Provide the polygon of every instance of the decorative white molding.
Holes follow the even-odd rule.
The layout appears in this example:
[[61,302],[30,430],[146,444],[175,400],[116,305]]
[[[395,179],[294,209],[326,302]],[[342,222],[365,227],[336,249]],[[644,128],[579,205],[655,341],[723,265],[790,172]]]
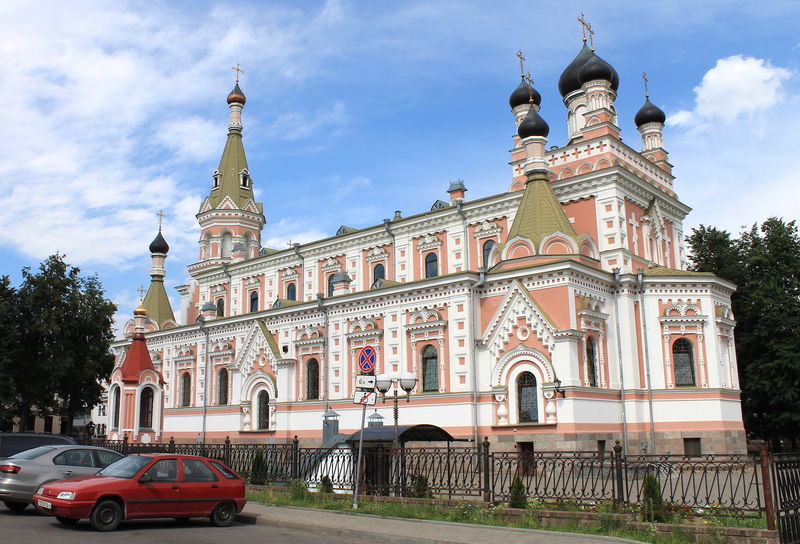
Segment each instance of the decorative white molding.
[[417,248],[419,252],[427,250],[441,247],[442,241],[440,237],[430,234],[426,234],[420,241]]

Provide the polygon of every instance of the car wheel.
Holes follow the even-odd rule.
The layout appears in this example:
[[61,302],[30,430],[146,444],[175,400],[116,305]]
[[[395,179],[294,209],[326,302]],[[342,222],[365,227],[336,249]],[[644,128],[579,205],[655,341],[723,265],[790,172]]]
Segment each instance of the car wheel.
[[77,524],[79,520],[78,519],[62,517],[60,516],[56,516],[57,521],[64,525],[73,525]]
[[216,526],[221,527],[225,527],[229,526],[234,522],[236,514],[236,509],[234,503],[222,503],[217,505],[210,517],[212,523]]
[[15,512],[20,512],[26,509],[29,503],[22,502],[4,501],[5,506],[9,509]]
[[122,514],[122,510],[120,504],[113,500],[102,500],[95,506],[90,515],[90,523],[93,528],[98,531],[113,531],[118,527],[121,522]]

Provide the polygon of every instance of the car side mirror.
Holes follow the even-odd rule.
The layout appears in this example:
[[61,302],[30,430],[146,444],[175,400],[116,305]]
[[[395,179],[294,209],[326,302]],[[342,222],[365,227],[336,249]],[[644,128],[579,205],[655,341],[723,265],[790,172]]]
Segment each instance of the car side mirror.
[[148,474],[144,474],[139,478],[139,482],[142,483],[147,483],[152,481],[152,477]]

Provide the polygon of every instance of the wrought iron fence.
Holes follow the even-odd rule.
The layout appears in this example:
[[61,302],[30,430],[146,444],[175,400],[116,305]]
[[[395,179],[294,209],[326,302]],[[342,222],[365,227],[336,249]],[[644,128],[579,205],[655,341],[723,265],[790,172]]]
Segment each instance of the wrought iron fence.
[[775,500],[775,508],[777,515],[777,523],[782,544],[800,544],[800,453],[790,453],[788,454],[776,454],[772,456],[772,470]]

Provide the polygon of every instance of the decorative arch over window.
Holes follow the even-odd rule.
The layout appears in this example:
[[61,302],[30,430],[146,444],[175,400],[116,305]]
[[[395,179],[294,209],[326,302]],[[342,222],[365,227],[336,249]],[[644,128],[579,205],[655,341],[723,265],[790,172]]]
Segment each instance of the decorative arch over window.
[[228,385],[229,377],[227,369],[223,368],[218,371],[218,388],[217,403],[220,405],[228,405]]
[[258,393],[257,400],[257,430],[267,430],[269,427],[269,394],[266,390],[262,390]]
[[151,429],[153,425],[153,406],[154,398],[153,389],[150,387],[144,387],[140,393],[139,416],[139,429]]
[[516,385],[517,395],[518,420],[520,423],[529,422],[538,422],[538,410],[537,387],[536,379],[531,372],[525,371],[518,376]]
[[586,339],[586,361],[587,381],[589,386],[593,387],[597,387],[598,382],[597,377],[598,373],[597,364],[597,350],[595,341],[593,337],[589,336]]
[[292,282],[287,285],[286,294],[286,299],[289,300],[295,301],[297,298],[296,284]]
[[313,358],[307,362],[306,375],[307,382],[306,385],[306,399],[311,400],[319,399],[319,362]]
[[181,377],[181,406],[187,407],[191,405],[191,376],[189,372],[184,372]]
[[120,409],[121,394],[119,386],[115,386],[112,394],[113,410],[113,415],[112,428],[119,429]]
[[380,279],[385,279],[385,268],[383,264],[379,263],[374,266],[373,271],[373,283]]
[[431,252],[426,255],[425,260],[425,277],[430,278],[438,276],[438,257],[435,252]]
[[216,316],[219,317],[223,317],[225,314],[225,303],[223,298],[221,298],[217,300],[216,305],[217,310],[216,312]]
[[692,343],[683,337],[674,342],[672,349],[673,360],[674,362],[675,382],[676,386],[696,386],[695,376],[694,351]]
[[250,295],[250,312],[257,312],[259,309],[259,296],[257,291],[253,291]]
[[423,348],[422,355],[422,372],[423,392],[434,391],[439,391],[438,368],[438,353],[435,347],[431,345],[427,345]]
[[495,244],[494,240],[491,239],[486,241],[483,245],[482,254],[482,266],[488,268],[489,266],[489,256],[491,251]]

